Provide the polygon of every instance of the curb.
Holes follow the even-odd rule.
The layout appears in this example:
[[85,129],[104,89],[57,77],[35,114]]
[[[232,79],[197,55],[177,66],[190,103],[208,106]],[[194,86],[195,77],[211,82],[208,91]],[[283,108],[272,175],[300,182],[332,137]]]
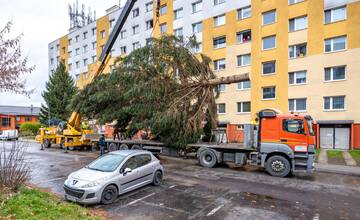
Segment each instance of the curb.
[[[315,172],[326,173],[332,173],[339,174],[343,175],[356,176],[360,177],[360,168],[356,167],[342,166],[339,167],[339,165],[326,165],[326,166],[316,163],[315,166]],[[169,160],[179,162],[185,163],[191,165],[197,165],[199,164],[197,160],[192,158],[185,159],[176,157],[161,155],[160,154],[160,158],[165,160]],[[358,169],[358,171],[354,171],[338,170],[341,169]]]

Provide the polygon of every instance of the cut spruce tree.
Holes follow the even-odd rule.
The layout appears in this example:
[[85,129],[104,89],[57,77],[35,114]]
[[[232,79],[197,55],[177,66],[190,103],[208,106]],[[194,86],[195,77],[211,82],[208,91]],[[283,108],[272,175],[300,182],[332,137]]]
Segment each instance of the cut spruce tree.
[[46,87],[44,92],[42,94],[46,105],[41,106],[39,118],[41,123],[48,124],[49,120],[53,122],[54,121],[64,120],[65,121],[69,118],[72,111],[69,107],[71,100],[76,93],[77,92],[77,88],[73,79],[66,70],[65,65],[60,63],[55,71],[49,75],[49,79],[46,83]]
[[125,57],[119,59],[111,73],[102,75],[96,78],[75,96],[72,102],[72,108],[89,118],[96,119],[101,123],[107,123],[116,120],[119,127],[126,128],[132,134],[141,129],[150,130],[155,139],[163,142],[169,146],[180,148],[191,142],[196,141],[203,132],[204,122],[216,125],[216,108],[215,99],[218,94],[216,87],[221,84],[227,84],[249,80],[248,74],[217,78],[210,67],[211,59],[202,54],[195,54],[190,51],[194,44],[193,39],[186,43],[173,36],[164,36],[159,39],[153,39],[151,44],[136,50]]

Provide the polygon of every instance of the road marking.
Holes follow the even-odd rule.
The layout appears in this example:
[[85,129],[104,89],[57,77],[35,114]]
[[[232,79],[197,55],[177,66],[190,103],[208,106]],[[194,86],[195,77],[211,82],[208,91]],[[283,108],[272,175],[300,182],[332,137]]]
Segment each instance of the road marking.
[[224,206],[224,204],[222,204],[218,206],[209,212],[206,216],[210,216],[214,214]]
[[54,181],[60,180],[65,178],[67,177],[59,177],[61,178],[56,178],[44,181],[42,181],[35,184],[40,184]]
[[155,195],[155,193],[152,193],[148,195],[141,198],[135,200],[129,203],[128,204],[128,205],[132,205],[136,203],[149,197]]
[[170,189],[175,187],[177,185],[173,185],[169,187]]

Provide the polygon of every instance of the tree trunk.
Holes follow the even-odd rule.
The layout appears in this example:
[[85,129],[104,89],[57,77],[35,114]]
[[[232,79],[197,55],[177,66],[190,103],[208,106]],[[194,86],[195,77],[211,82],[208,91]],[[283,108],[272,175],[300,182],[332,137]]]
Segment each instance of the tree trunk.
[[208,82],[204,82],[204,84],[213,85],[211,86],[216,86],[222,84],[229,84],[241,82],[245,81],[249,81],[250,80],[249,73],[244,73],[246,74],[239,74],[225,77],[215,78],[217,79],[212,79]]

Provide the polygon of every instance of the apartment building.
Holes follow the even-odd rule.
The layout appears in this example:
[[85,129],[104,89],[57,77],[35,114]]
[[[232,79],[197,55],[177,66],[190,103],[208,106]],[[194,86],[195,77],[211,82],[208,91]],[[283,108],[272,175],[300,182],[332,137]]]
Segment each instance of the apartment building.
[[[186,38],[195,35],[198,43],[194,51],[204,53],[213,60],[213,69],[218,77],[244,73],[249,73],[252,81],[219,86],[220,95],[217,100],[219,121],[232,124],[241,132],[242,124],[251,122],[259,110],[265,108],[274,108],[284,112],[295,112],[311,115],[316,121],[317,144],[322,147],[343,149],[360,148],[360,104],[358,96],[360,81],[360,29],[360,0],[183,0],[138,0],[113,48],[112,58],[129,53],[133,50],[144,45],[150,37],[158,37],[164,34],[172,34]],[[57,62],[63,61],[72,75],[76,77],[79,88],[92,80],[91,76],[96,68],[96,60],[99,56],[114,23],[122,8],[114,7],[107,14],[88,26],[80,28],[49,44],[49,61],[50,71],[56,67]],[[110,71],[113,61],[111,61],[105,71]],[[158,16],[155,9],[159,6]]]

